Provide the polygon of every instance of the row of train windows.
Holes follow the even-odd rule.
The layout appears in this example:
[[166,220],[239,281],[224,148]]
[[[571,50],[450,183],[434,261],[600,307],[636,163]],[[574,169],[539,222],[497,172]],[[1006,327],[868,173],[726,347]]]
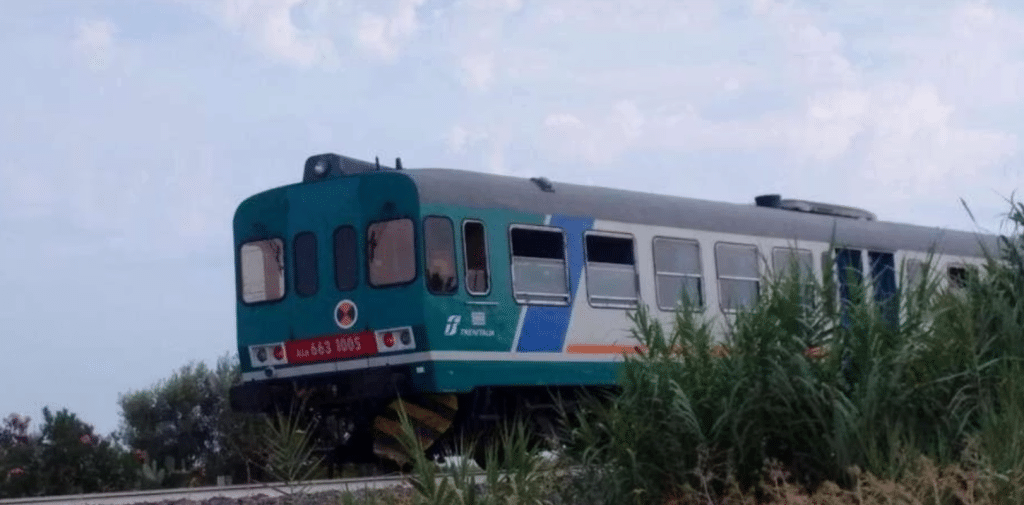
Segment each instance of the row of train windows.
[[[546,304],[566,304],[570,301],[565,237],[562,229],[527,225],[512,225],[509,230],[513,295],[519,303]],[[635,308],[640,299],[633,236],[603,232],[585,232],[584,241],[587,297],[593,306]],[[656,237],[652,241],[657,304],[662,310],[671,310],[686,300],[702,308],[705,296],[699,244],[696,240]],[[367,282],[375,288],[411,283],[416,277],[413,222],[409,218],[373,223],[366,229]],[[720,303],[725,311],[748,307],[756,302],[761,286],[757,247],[748,244],[716,243],[715,257]],[[283,240],[275,238],[250,242],[241,247],[242,300],[247,303],[278,300],[285,295]],[[423,222],[427,290],[436,294],[452,294],[458,290],[454,229],[451,219],[430,215]],[[486,295],[491,290],[484,224],[480,221],[468,220],[462,223],[465,285],[470,295]],[[295,293],[306,298],[319,291],[317,237],[312,232],[299,232],[293,239]],[[357,231],[348,225],[337,228],[333,234],[335,286],[342,292],[358,287]],[[805,249],[777,247],[772,250],[772,268],[781,275],[793,273],[807,280],[813,279],[812,253]],[[892,253],[867,252],[876,295],[892,293],[896,288]],[[861,277],[861,250],[839,249],[836,260],[840,271],[851,270],[858,282]],[[913,279],[923,266],[912,260],[908,265],[908,279]],[[845,299],[848,295],[845,277],[839,286]],[[951,280],[964,277],[950,268]]]
[[[409,219],[397,219],[373,223],[367,229],[366,242],[367,282],[374,287],[386,287],[411,283],[416,277],[416,266],[413,222]],[[278,238],[248,242],[240,248],[241,297],[244,303],[255,303],[282,299],[285,293],[285,277],[284,242]],[[453,224],[448,218],[433,216],[423,219],[428,290],[438,294],[453,294],[458,288],[455,261]],[[489,292],[484,226],[480,221],[467,221],[462,224],[467,290],[472,294],[480,295]],[[338,291],[351,291],[359,285],[358,243],[357,230],[345,224],[333,232],[334,280]],[[296,293],[303,297],[314,296],[319,290],[319,269],[317,237],[311,232],[300,232],[293,238],[294,284]]]

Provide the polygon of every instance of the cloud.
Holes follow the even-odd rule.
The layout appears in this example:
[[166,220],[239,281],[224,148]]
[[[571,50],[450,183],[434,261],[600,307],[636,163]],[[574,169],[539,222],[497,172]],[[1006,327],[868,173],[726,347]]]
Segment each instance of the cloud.
[[462,79],[465,85],[471,90],[481,92],[489,89],[494,79],[495,55],[491,52],[486,53],[472,53],[464,55],[461,60],[461,69]]
[[4,204],[0,208],[4,209],[16,220],[31,220],[49,216],[54,213],[57,200],[52,180],[38,171],[19,169],[12,166],[0,168],[0,178],[5,182],[2,189]]
[[110,21],[105,19],[91,19],[89,20],[80,20],[77,24],[72,45],[75,52],[84,62],[87,67],[94,72],[102,70],[109,66],[114,56],[114,35],[117,27]]
[[506,38],[503,36],[508,17],[523,10],[523,3],[519,0],[462,0],[457,2],[447,15],[453,20],[452,25],[456,27],[452,42],[452,51],[457,61],[456,72],[464,86],[470,91],[482,93],[489,91],[496,81],[496,76],[507,55]]
[[224,0],[220,7],[220,17],[230,29],[241,34],[256,45],[264,54],[276,60],[294,65],[300,68],[329,67],[337,62],[337,51],[331,38],[310,30],[301,29],[293,22],[292,15],[303,0]]
[[552,113],[545,117],[543,125],[553,141],[549,147],[557,154],[570,159],[581,159],[594,164],[606,164],[612,161],[620,154],[633,146],[643,136],[646,119],[633,101],[623,100],[613,105],[612,110],[605,115],[592,117],[586,120],[569,113]]
[[381,60],[391,61],[396,58],[400,50],[416,33],[419,27],[417,10],[426,0],[398,0],[397,4],[390,15],[384,15],[367,12],[361,14],[355,30],[355,40],[358,46]]

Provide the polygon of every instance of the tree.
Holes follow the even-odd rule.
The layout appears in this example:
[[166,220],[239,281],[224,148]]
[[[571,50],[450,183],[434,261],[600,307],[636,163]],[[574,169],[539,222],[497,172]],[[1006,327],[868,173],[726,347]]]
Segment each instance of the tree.
[[123,490],[135,487],[139,465],[114,438],[96,435],[92,427],[64,408],[53,414],[47,406],[43,411],[43,423],[38,432],[29,433],[30,418],[13,414],[7,417],[0,431],[0,497],[14,497],[71,494]]
[[229,408],[228,389],[240,379],[238,359],[222,356],[213,370],[203,363],[189,363],[173,373],[171,377],[143,390],[130,392],[121,396],[118,400],[122,410],[121,435],[130,447],[143,453],[150,464],[167,472],[168,477],[162,484],[166,486],[182,485],[182,480],[211,483],[218,475],[230,475],[235,482],[249,480],[243,453],[247,444],[256,438],[249,436],[258,426],[254,416],[236,413]]

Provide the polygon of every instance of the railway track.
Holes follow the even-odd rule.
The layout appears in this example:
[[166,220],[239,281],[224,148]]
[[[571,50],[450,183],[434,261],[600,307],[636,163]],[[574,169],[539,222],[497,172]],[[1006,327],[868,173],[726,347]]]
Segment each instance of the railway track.
[[381,489],[396,487],[406,481],[407,476],[395,475],[390,476],[309,481],[290,486],[283,483],[252,484],[178,489],[154,490],[23,498],[0,500],[0,505],[39,505],[62,504],[87,505],[130,505],[146,503],[171,503],[183,500],[201,501],[219,498],[230,499],[249,498],[258,496],[279,497],[298,491],[310,494],[334,491],[338,492]]

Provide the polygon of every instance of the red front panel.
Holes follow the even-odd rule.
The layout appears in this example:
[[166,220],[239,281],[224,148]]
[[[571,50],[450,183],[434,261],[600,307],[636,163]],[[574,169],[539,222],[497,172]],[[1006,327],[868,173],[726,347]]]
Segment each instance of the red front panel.
[[376,354],[378,351],[374,332],[370,331],[363,332],[319,337],[309,339],[285,342],[288,364],[330,361]]

